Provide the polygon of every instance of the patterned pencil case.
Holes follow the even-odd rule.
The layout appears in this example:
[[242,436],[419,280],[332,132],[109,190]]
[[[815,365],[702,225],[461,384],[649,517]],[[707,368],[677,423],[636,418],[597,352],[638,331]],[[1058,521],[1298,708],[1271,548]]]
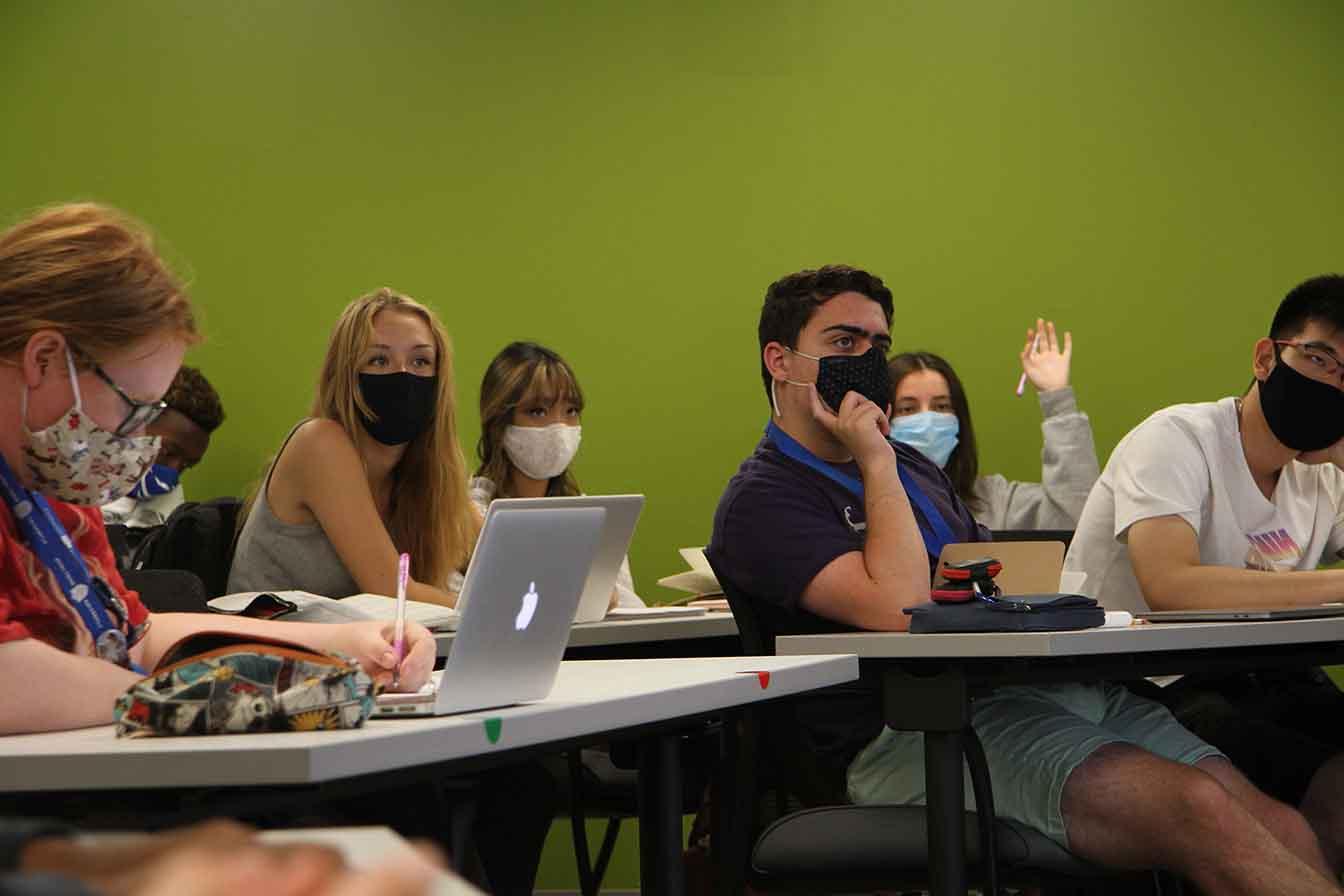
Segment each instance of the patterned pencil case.
[[299,645],[220,633],[203,633],[184,638],[167,651],[153,674],[137,682],[115,702],[114,719],[117,737],[137,737],[351,729],[360,727],[373,711],[376,686],[355,660],[338,654],[319,653]]

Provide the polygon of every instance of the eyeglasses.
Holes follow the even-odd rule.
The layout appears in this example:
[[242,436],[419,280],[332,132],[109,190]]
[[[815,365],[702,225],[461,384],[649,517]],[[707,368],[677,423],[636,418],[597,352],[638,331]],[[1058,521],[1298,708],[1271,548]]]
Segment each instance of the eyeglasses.
[[166,402],[162,400],[147,402],[139,401],[129,396],[91,356],[79,349],[74,349],[78,354],[91,364],[93,372],[117,394],[129,408],[125,417],[113,431],[116,436],[125,437],[147,426],[156,420],[168,407]]
[[1320,343],[1313,342],[1305,343],[1289,340],[1273,340],[1276,346],[1290,346],[1296,348],[1306,360],[1309,368],[1308,374],[1314,377],[1325,379],[1333,379],[1341,376],[1341,371],[1344,371],[1344,362],[1336,355],[1332,349]]

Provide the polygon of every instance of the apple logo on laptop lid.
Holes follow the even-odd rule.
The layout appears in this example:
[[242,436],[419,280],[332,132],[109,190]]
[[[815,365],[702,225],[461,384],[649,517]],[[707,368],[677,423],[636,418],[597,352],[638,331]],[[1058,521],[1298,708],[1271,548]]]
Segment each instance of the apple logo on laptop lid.
[[534,581],[530,582],[528,592],[523,596],[520,609],[515,619],[515,630],[522,631],[526,629],[532,620],[535,613],[539,598]]

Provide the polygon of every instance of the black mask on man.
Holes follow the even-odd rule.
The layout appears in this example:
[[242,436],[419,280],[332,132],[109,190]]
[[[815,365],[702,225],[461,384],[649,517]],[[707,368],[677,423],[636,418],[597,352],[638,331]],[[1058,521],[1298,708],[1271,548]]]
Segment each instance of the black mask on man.
[[361,413],[361,423],[375,440],[389,446],[406,444],[421,434],[432,420],[437,392],[437,376],[418,376],[405,371],[386,374],[360,373],[359,378],[360,391],[364,402],[374,414],[373,420]]
[[819,358],[816,385],[819,396],[832,410],[837,412],[846,394],[851,391],[857,392],[884,410],[890,405],[892,394],[892,382],[885,355],[879,347],[874,346],[862,355],[827,355]]
[[1313,379],[1299,372],[1279,358],[1267,378],[1258,383],[1260,404],[1269,428],[1276,438],[1286,446],[1300,452],[1317,451],[1331,446],[1344,437],[1344,393],[1334,385]]

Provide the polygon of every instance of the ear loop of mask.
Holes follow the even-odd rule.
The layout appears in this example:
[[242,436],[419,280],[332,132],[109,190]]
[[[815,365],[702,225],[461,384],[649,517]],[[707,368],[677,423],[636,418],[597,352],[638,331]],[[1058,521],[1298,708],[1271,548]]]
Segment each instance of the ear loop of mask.
[[[67,346],[65,350],[67,358],[67,364],[74,397],[73,409],[82,413],[82,397],[78,386],[77,373],[69,347]],[[25,431],[29,431],[27,421],[27,411],[30,388],[25,383],[23,392],[21,396],[21,422]]]
[[[770,387],[771,402],[776,417],[782,419],[783,416],[778,404],[776,392],[776,380],[772,377]],[[808,359],[820,362],[820,358],[805,354],[786,346],[781,346],[784,350]],[[784,381],[788,384],[804,387],[811,385],[815,387],[815,383],[801,383],[786,378]]]

